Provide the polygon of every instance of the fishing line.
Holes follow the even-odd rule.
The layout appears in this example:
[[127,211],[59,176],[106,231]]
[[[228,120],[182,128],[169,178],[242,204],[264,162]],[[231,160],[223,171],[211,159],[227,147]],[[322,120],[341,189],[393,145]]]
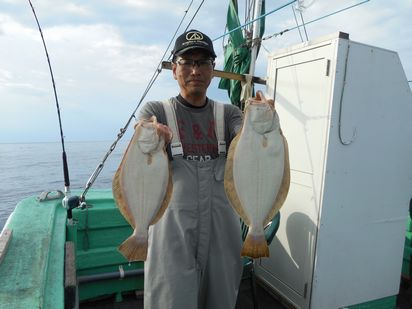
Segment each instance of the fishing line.
[[185,31],[187,31],[194,19],[198,13],[204,2],[204,0],[202,0],[202,1],[198,7],[192,18],[185,29]]
[[[371,1],[369,0],[365,0],[363,1],[358,3],[339,10],[334,12],[320,17],[315,19],[305,23],[307,25],[320,20],[337,14],[355,7],[366,3],[367,2]],[[294,27],[292,28],[283,30],[280,32],[262,38],[262,40],[267,40],[277,36],[283,35],[284,33],[289,31],[294,30],[299,27]]]
[[65,151],[64,136],[63,132],[62,125],[60,110],[56,88],[55,81],[51,64],[50,59],[41,27],[31,0],[28,1],[30,5],[38,27],[40,33],[44,48],[47,59],[49,69],[51,77],[54,94],[55,101],[57,110],[59,125],[62,150],[63,169],[64,175],[65,193],[66,198],[70,190],[70,183],[68,166],[66,153]]
[[[175,38],[192,5],[193,0],[191,0],[179,24],[159,62],[146,88],[131,115],[124,126],[120,130],[115,141],[114,141],[105,155],[92,174],[89,178],[85,186],[84,190],[80,196],[80,202],[84,204],[86,194],[93,184],[102,170],[107,159],[114,150],[116,148],[117,144],[124,135],[133,119],[137,119],[135,115],[138,109],[149,91],[155,82],[161,71],[161,65],[165,58],[167,53]],[[199,5],[199,6],[193,17],[189,23],[186,29],[188,28],[197,14],[204,1]],[[167,58],[170,59],[171,55]]]

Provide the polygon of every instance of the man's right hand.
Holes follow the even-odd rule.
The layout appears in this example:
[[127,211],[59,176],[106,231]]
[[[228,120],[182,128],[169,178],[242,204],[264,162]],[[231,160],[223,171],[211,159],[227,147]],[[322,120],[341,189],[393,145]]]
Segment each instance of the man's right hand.
[[165,143],[166,145],[170,143],[172,139],[173,135],[171,129],[167,126],[160,123],[157,123],[157,133],[160,135],[164,137]]

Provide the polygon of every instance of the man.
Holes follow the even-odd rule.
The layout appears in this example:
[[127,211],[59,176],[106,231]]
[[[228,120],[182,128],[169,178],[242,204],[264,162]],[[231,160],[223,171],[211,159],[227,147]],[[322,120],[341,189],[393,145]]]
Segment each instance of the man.
[[171,160],[173,184],[173,194],[169,205],[161,220],[149,229],[149,244],[148,257],[145,263],[144,302],[145,308],[160,309],[174,308],[179,309],[220,309],[229,309],[235,307],[242,271],[242,261],[240,256],[241,238],[239,218],[230,206],[224,191],[223,181],[226,158],[225,154],[230,142],[242,125],[242,112],[234,105],[217,103],[207,97],[206,93],[212,78],[216,55],[209,37],[197,30],[190,30],[178,37],[173,51],[172,70],[180,89],[179,95],[164,102],[148,102],[141,111],[139,119],[149,118],[154,114],[161,124],[159,128],[166,137],[173,136],[168,152]]

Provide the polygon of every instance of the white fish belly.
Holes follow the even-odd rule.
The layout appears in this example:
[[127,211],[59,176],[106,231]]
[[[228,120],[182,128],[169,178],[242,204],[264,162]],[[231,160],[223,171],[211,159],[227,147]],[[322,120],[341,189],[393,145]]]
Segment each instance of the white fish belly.
[[236,191],[244,211],[250,220],[251,232],[263,233],[263,222],[273,207],[282,182],[284,170],[284,146],[283,139],[278,130],[265,134],[266,138],[266,144],[264,141],[264,137],[252,130],[246,130],[242,135],[238,142],[234,155],[233,164],[233,177]]
[[141,231],[146,230],[160,208],[164,199],[167,188],[169,175],[168,158],[162,149],[153,153],[149,161],[148,155],[143,154],[136,143],[129,151],[128,158],[125,163],[122,176],[123,190],[131,213],[132,213],[137,229]]

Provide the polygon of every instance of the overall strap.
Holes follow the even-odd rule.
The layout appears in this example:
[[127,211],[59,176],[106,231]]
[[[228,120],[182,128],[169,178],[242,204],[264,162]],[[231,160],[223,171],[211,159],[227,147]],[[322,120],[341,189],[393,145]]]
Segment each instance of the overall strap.
[[177,122],[176,118],[176,114],[174,106],[172,100],[162,101],[166,117],[168,127],[171,129],[173,136],[172,135],[172,140],[170,144],[170,146],[172,157],[179,156],[183,156],[183,149],[179,134]]
[[215,127],[215,131],[218,143],[218,152],[219,156],[225,156],[226,154],[225,129],[224,131],[225,126],[224,119],[224,104],[219,102],[214,101],[214,111]]

